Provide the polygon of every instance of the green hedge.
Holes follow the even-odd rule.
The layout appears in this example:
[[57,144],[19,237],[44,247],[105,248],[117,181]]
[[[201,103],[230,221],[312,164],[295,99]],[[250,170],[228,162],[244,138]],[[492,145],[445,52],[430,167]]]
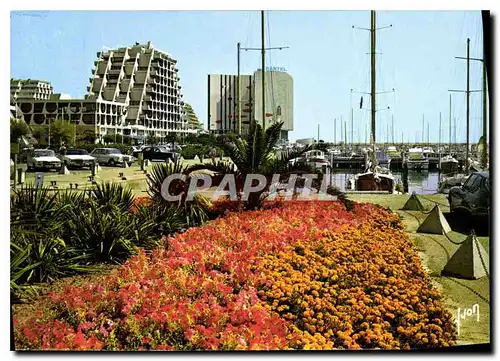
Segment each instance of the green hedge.
[[205,157],[209,157],[210,147],[207,145],[193,144],[189,144],[184,146],[180,153],[183,158],[186,159],[193,159],[197,154],[199,158],[202,154]]
[[76,145],[76,148],[85,149],[90,153],[93,149],[100,148],[115,148],[120,150],[123,154],[127,154],[132,155],[133,151],[131,146],[124,144],[111,144],[103,145],[105,144],[84,143],[80,143]]

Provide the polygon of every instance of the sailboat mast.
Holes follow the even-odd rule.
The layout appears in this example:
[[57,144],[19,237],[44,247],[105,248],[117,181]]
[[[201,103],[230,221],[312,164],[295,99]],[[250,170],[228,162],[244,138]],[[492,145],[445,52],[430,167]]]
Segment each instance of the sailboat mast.
[[353,125],[353,109],[351,106],[351,144],[355,143],[354,142],[354,138],[353,134],[354,136]]
[[344,139],[345,149],[347,149],[347,121],[344,121]]
[[[488,163],[487,159],[488,155],[487,140],[487,94],[486,61],[486,53],[485,49],[486,41],[483,41],[483,73],[482,77],[483,85],[483,130],[482,134],[484,143],[483,147],[482,162],[482,168],[486,168]],[[483,16],[483,35],[487,30],[485,27],[484,20]],[[483,38],[484,40],[484,35]]]
[[338,143],[336,141],[336,118],[334,118],[334,144]]
[[376,134],[376,126],[375,122],[376,114],[376,59],[375,55],[376,43],[376,13],[372,9],[371,14],[371,98],[372,102],[371,107],[371,129],[373,145],[375,152]]
[[266,129],[265,110],[265,43],[264,28],[265,30],[264,21],[264,11],[261,11],[261,34],[262,52],[261,57],[262,65],[262,127],[264,131]]
[[438,135],[439,133],[438,138],[438,145],[440,148],[441,142],[441,130],[442,120],[442,116],[441,118],[442,113],[440,111],[439,122],[439,130]]
[[467,88],[466,93],[467,98],[466,111],[466,158],[465,162],[466,168],[466,175],[470,174],[469,173],[469,121],[470,111],[469,107],[470,93],[470,81],[469,77],[470,59],[470,38],[467,38],[467,80],[466,84]]
[[449,94],[449,150],[451,154],[452,133],[452,120],[451,113],[452,111],[451,94]]
[[429,126],[429,122],[427,122],[427,146],[430,146],[430,139]]
[[392,117],[391,121],[392,119],[392,141],[393,145],[395,143],[394,130],[394,117],[392,113],[391,119]]
[[425,141],[424,142],[425,126],[425,117],[423,113],[422,122],[422,131],[421,138],[422,146],[424,145]]

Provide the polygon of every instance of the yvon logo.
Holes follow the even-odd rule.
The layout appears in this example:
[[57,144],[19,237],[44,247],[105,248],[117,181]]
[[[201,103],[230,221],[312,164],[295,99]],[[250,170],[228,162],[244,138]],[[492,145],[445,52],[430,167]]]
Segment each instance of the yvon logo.
[[460,320],[464,320],[468,317],[476,316],[476,322],[479,322],[479,316],[480,318],[479,311],[479,306],[478,304],[474,304],[471,308],[467,308],[463,309],[459,308],[457,310],[456,322],[457,328],[457,334],[459,337],[460,333]]

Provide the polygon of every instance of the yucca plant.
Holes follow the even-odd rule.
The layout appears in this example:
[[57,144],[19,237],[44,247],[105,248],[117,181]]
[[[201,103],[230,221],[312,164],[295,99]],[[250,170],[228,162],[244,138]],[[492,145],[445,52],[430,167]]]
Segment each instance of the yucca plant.
[[11,281],[15,282],[20,280],[26,283],[32,283],[51,282],[58,278],[90,270],[86,265],[88,256],[84,254],[80,254],[73,248],[67,246],[63,240],[59,238],[45,240],[39,239],[26,239],[22,241],[18,239],[11,243],[11,256],[14,261],[15,268],[11,274]]
[[73,247],[67,245],[62,239],[65,229],[68,225],[67,212],[70,207],[68,203],[61,203],[57,194],[46,187],[35,188],[28,184],[15,191],[11,197],[11,291],[15,293],[35,290],[27,285],[34,283],[49,282],[59,277],[71,275],[80,272],[88,271],[86,256],[81,254]]
[[11,288],[11,292],[16,298],[36,296],[38,287],[35,285],[41,283],[51,282],[58,278],[77,274],[83,272],[88,272],[94,269],[88,265],[88,257],[72,247],[68,247],[62,239],[58,238],[52,239],[50,238],[46,239],[39,237],[18,233],[11,239],[10,248],[11,262],[10,266]]
[[42,187],[35,189],[32,185],[28,184],[15,191],[11,198],[11,215],[10,213],[11,228],[20,231],[27,233],[34,233],[41,236],[48,235],[55,237],[60,234],[64,226],[64,213],[68,210],[68,205],[62,205],[58,203],[58,196],[56,192],[51,191],[46,187]]
[[113,203],[103,204],[98,200],[90,199],[88,209],[77,208],[70,210],[71,217],[74,227],[73,242],[85,254],[90,255],[93,261],[107,261],[118,262],[126,258],[135,253],[135,247],[131,241],[131,237],[134,233],[134,224],[131,220],[131,214],[127,211],[123,211],[124,207]]
[[178,207],[165,207],[162,203],[154,202],[147,205],[139,205],[132,218],[135,225],[133,240],[136,245],[147,249],[151,249],[160,245],[162,236],[171,235],[185,228],[187,222],[183,220],[182,213]]
[[[183,165],[177,161],[170,164],[159,164],[154,166],[148,176],[147,182],[149,187],[148,192],[152,200],[152,203],[159,207],[171,208],[170,212],[176,212],[183,221],[186,227],[198,226],[208,219],[202,198],[196,194],[191,201],[187,198],[191,178],[196,176],[191,174],[191,168]],[[162,193],[162,187],[165,179],[174,174],[181,174],[185,176],[185,180],[175,179],[170,183],[168,191],[171,196],[181,195],[180,201],[168,201]]]
[[95,201],[101,206],[117,206],[120,210],[125,211],[130,211],[134,202],[134,196],[131,190],[118,183],[106,182],[108,183],[104,183],[98,184],[92,189],[90,197]]

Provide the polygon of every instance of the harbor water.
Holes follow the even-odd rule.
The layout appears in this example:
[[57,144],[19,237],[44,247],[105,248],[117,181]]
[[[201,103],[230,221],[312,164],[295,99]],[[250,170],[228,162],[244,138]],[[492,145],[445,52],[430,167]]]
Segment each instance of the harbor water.
[[[409,193],[415,192],[418,194],[433,194],[438,192],[439,176],[439,171],[416,172],[408,171],[408,179]],[[350,187],[348,185],[349,179],[360,173],[360,170],[339,169],[332,173],[328,171],[324,175],[328,180],[328,184],[337,185],[341,190],[345,190]],[[402,183],[402,171],[391,171],[397,183]]]

